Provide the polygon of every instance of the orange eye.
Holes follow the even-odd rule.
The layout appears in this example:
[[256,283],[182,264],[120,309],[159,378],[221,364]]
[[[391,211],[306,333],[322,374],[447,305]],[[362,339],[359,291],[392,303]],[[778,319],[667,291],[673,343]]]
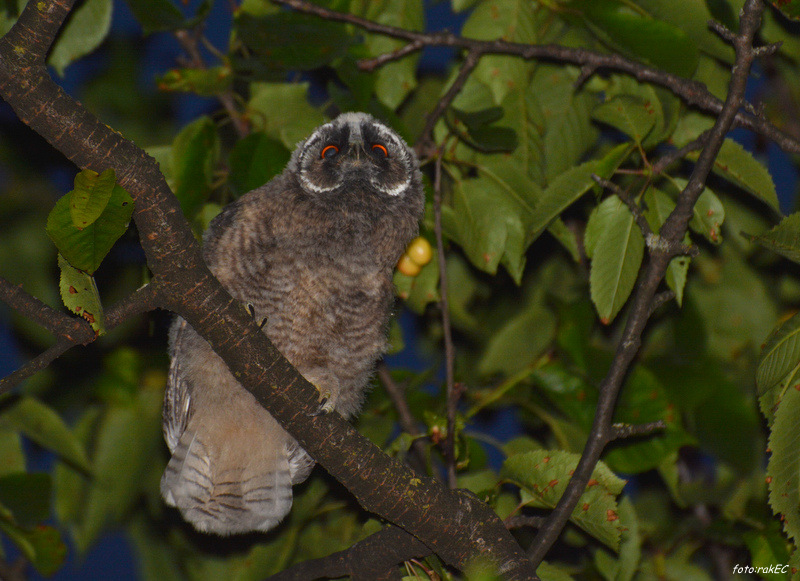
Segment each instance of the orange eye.
[[325,147],[324,147],[321,152],[321,158],[325,159],[327,155],[335,155],[339,151],[337,146],[333,145],[329,145]]
[[380,144],[374,144],[371,149],[375,152],[380,152],[382,153],[384,157],[388,157],[388,152],[385,146],[384,146]]

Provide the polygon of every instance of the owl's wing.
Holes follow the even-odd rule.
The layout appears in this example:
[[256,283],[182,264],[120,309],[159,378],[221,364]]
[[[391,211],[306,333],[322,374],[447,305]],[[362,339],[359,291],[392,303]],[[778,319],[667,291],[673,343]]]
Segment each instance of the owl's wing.
[[175,449],[187,425],[190,416],[191,398],[188,385],[181,367],[181,358],[182,342],[186,334],[187,322],[181,318],[177,318],[171,330],[171,361],[167,381],[163,412],[163,421],[162,428],[165,439],[171,452]]

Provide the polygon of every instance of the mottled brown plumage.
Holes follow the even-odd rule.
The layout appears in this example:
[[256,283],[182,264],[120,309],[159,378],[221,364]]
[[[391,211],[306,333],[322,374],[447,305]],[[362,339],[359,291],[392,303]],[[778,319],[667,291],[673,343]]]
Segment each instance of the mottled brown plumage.
[[[323,126],[298,146],[284,173],[224,208],[204,236],[204,258],[214,274],[232,295],[250,307],[269,338],[306,379],[320,390],[324,411],[336,410],[348,418],[357,412],[376,362],[386,348],[386,328],[393,300],[392,275],[394,265],[416,233],[424,199],[416,155],[393,131],[364,113],[348,113]],[[164,409],[164,436],[173,455],[160,484],[166,503],[176,507],[197,529],[222,535],[274,528],[290,509],[292,501],[291,485],[304,481],[315,463],[232,376],[223,362],[184,320],[177,318],[171,330],[170,352],[172,359]]]

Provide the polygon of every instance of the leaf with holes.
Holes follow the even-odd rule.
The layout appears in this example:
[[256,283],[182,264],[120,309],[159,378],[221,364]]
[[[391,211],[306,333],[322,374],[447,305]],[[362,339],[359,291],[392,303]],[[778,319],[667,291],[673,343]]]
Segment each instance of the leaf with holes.
[[620,310],[627,300],[634,286],[644,254],[644,238],[629,209],[617,196],[611,196],[602,202],[590,216],[586,231],[586,249],[592,260],[590,270],[590,291],[592,300],[603,323],[608,325]]
[[105,327],[104,314],[98,291],[93,277],[86,273],[73,267],[59,254],[58,263],[61,274],[59,284],[62,301],[71,311],[88,321],[97,334],[101,335],[105,333]]
[[[518,485],[523,490],[522,499],[529,506],[550,509],[554,508],[563,493],[580,457],[579,454],[558,450],[537,450],[509,456],[504,463],[501,472],[502,477]],[[617,477],[603,462],[599,462],[595,468],[590,479],[573,512],[570,520],[589,534],[615,550],[619,548],[620,535],[627,525],[621,522],[616,498],[622,491],[625,481]]]

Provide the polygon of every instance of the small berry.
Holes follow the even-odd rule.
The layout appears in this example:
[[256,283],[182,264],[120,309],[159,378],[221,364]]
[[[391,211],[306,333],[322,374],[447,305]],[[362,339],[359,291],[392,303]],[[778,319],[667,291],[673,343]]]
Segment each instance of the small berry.
[[423,237],[416,237],[409,245],[406,251],[406,255],[414,262],[421,267],[430,262],[433,254],[431,244]]
[[421,270],[421,266],[411,259],[408,254],[403,254],[399,261],[397,265],[397,269],[403,274],[413,277],[417,276]]

